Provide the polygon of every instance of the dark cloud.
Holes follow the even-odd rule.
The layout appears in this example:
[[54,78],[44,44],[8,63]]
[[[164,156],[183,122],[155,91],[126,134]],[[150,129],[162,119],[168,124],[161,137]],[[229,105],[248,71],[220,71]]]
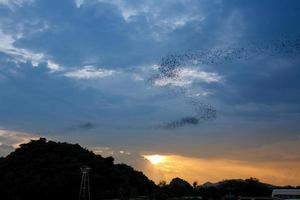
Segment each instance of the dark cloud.
[[78,127],[82,129],[88,129],[86,130],[94,128],[97,126],[95,124],[90,122],[85,122],[87,123],[80,124]]
[[93,129],[97,128],[97,125],[95,123],[89,122],[86,122],[82,123],[75,125],[69,127],[64,129],[64,131],[70,132],[71,130],[71,132],[76,131],[91,131]]

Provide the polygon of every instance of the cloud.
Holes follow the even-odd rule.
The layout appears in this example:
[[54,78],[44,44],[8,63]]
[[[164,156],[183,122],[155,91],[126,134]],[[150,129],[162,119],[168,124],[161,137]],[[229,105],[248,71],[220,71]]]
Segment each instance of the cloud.
[[114,150],[113,150],[109,147],[101,147],[97,146],[99,147],[90,147],[89,149],[91,150],[96,154],[106,157],[108,156],[112,156],[114,154]]
[[94,79],[107,77],[111,76],[117,72],[113,70],[101,69],[103,68],[97,68],[93,66],[84,66],[83,68],[72,71],[67,72],[63,75],[70,78],[81,79]]
[[[213,119],[217,117],[216,110],[214,107],[204,103],[200,100],[194,99],[196,98],[208,96],[206,95],[210,94],[203,89],[212,83],[217,83],[219,84],[223,82],[223,79],[218,73],[212,72],[201,71],[201,66],[198,65],[195,54],[190,56],[187,54],[172,54],[162,58],[161,62],[157,69],[157,72],[149,79],[151,84],[155,86],[170,86],[171,88],[178,87],[182,87],[180,94],[185,97],[189,105],[191,105],[194,113],[189,116],[186,116],[176,120],[164,124],[160,127],[167,129],[173,129],[182,127],[188,125],[196,125],[202,122]],[[186,64],[193,64],[195,67],[187,67]],[[201,89],[194,90],[195,87]],[[194,98],[191,102],[189,98]],[[204,90],[202,93],[198,91]],[[201,86],[204,82],[204,84],[201,88]]]
[[36,53],[30,50],[22,48],[19,48],[14,46],[15,42],[23,37],[22,35],[18,35],[18,34],[14,36],[3,32],[3,31],[0,26],[0,52],[4,53],[10,56],[17,63],[22,63],[31,62],[34,67],[36,67],[40,64],[43,63],[47,63],[48,68],[52,70],[52,71],[56,71],[59,70],[59,65],[57,64],[53,61],[48,58],[45,54],[41,53]]
[[[14,44],[16,40],[12,35],[6,34],[0,28],[0,51],[9,55],[13,57],[15,61],[19,62],[23,62],[23,63],[27,61],[31,61],[33,66],[36,66],[43,61],[45,56],[43,54],[35,53],[32,52],[28,50],[14,47]],[[18,36],[21,37],[23,36]]]
[[85,1],[86,0],[75,0],[75,1],[77,8],[80,8],[81,6]]
[[[161,148],[168,145],[169,135],[161,134],[169,131],[171,135],[177,132],[184,133],[180,139],[171,141],[176,145],[169,149],[199,156],[199,152],[216,155],[224,150],[219,148],[228,139],[229,147],[237,151],[247,145],[261,144],[299,134],[299,65],[299,41],[295,35],[300,32],[299,17],[299,3],[295,1],[281,1],[275,0],[270,3],[253,0],[242,3],[235,1],[210,0],[196,1],[164,1],[159,3],[155,1],[108,1],[87,0],[83,1],[35,1],[30,4],[15,5],[12,10],[4,7],[3,3],[24,1],[2,1],[0,12],[0,82],[0,124],[12,130],[47,133],[51,135],[64,135],[65,127],[75,127],[81,134],[72,135],[75,139],[81,137],[83,142],[89,141],[91,137],[95,137],[95,141],[106,141],[111,139],[112,143],[119,143],[113,137],[117,135],[124,144],[142,144],[143,148]],[[175,130],[147,129],[151,127],[171,123],[183,124],[191,128],[187,131],[179,128]],[[196,106],[190,103],[191,98],[212,105],[213,109],[204,110],[202,114]],[[193,150],[200,142],[202,147],[210,143],[210,148],[195,152]],[[207,116],[215,116],[218,112],[218,119],[210,123],[201,123],[207,120]],[[98,123],[93,128],[84,123]],[[155,81],[149,84],[149,76]],[[170,53],[174,58],[167,59]],[[273,137],[281,133],[282,137]],[[252,135],[245,139],[245,134]],[[267,134],[269,139],[262,139]],[[89,137],[85,136],[88,129]]]
[[7,6],[11,9],[12,9],[16,6],[20,6],[19,7],[26,3],[26,4],[31,3],[35,0],[0,0],[0,5],[3,4],[1,5]]
[[[194,9],[184,5],[188,3],[184,1],[163,2],[159,5],[153,2],[148,0],[143,2],[134,1],[106,0],[98,0],[98,2],[107,3],[116,6],[119,10],[124,20],[128,23],[133,23],[141,17],[145,17],[151,27],[152,31],[158,31],[157,33],[153,32],[153,36],[156,36],[156,39],[160,39],[161,34],[165,34],[183,26],[192,21],[202,21],[205,17],[204,13],[200,6],[206,3],[194,4]],[[164,12],[167,8],[169,10],[168,15]],[[170,11],[173,9],[175,12]],[[188,1],[192,4],[193,2]]]
[[86,123],[81,124],[80,123],[79,128],[86,129],[91,129],[95,127],[95,124],[94,124],[90,122],[86,122]]
[[37,135],[21,132],[12,131],[4,129],[0,129],[0,156],[4,156],[6,155],[16,148],[17,148],[21,145],[19,144],[27,143],[31,140],[37,139],[39,138]]
[[14,151],[14,148],[13,147],[9,145],[3,144],[0,143],[0,157],[5,156],[7,155],[13,151]]
[[63,129],[63,131],[65,131],[69,133],[72,132],[85,132],[85,134],[88,130],[90,132],[97,128],[97,124],[92,122],[87,121],[87,122],[76,124],[78,125],[71,125],[66,128]]
[[162,78],[154,79],[154,82],[153,80],[154,85],[159,86],[167,86],[184,87],[192,85],[193,83],[200,82],[210,83],[217,82],[221,82],[222,80],[221,76],[219,74],[210,72],[201,71],[197,69],[187,68],[181,68],[176,70],[176,75],[175,75],[171,77],[165,76],[160,77]]
[[90,147],[88,148],[96,154],[103,156],[103,157],[112,156],[116,159],[117,162],[122,162],[120,161],[124,160],[124,155],[125,157],[125,158],[131,155],[131,152],[127,151],[128,150],[118,149],[116,147],[116,149],[109,147],[105,147],[98,146],[94,147]]
[[54,61],[48,60],[47,63],[48,68],[53,72],[58,71],[60,70],[60,66],[56,63],[52,62]]

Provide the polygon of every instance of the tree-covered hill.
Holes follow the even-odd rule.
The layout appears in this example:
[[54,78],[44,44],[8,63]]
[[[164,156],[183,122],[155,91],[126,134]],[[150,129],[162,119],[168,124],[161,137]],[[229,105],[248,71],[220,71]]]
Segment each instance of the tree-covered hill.
[[41,139],[24,144],[6,157],[0,159],[0,191],[1,199],[10,200],[28,199],[32,200],[37,199],[41,200],[54,199],[73,200],[78,199],[81,177],[80,166],[87,165],[92,168],[90,175],[91,195],[92,199],[115,198],[127,199],[128,198],[143,195],[147,195],[155,190],[156,185],[141,172],[136,171],[131,167],[124,164],[114,164],[114,159],[110,157],[105,158],[83,148],[77,144],[60,143],[51,141],[41,138]]
[[[24,144],[4,158],[0,158],[0,199],[9,200],[71,200],[78,199],[81,179],[81,174],[80,167],[87,165],[92,168],[90,175],[91,196],[93,200],[102,199],[117,199],[125,200],[140,196],[147,196],[153,199],[159,200],[174,199],[181,199],[188,196],[201,196],[204,200],[209,199],[215,200],[228,198],[232,199],[236,199],[240,196],[271,196],[272,189],[279,187],[263,183],[254,178],[226,180],[216,183],[206,183],[199,186],[196,181],[191,185],[186,181],[178,177],[171,180],[169,184],[163,181],[157,186],[142,173],[125,164],[114,164],[114,159],[110,157],[105,158],[79,146],[78,144],[73,144],[54,142],[42,138],[25,144]],[[297,188],[291,186],[281,187],[284,188]]]

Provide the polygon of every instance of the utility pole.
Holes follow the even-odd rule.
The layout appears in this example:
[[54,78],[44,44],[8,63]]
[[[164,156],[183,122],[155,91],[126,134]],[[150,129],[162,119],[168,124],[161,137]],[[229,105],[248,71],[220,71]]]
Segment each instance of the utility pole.
[[90,200],[90,195],[89,178],[89,172],[91,169],[91,168],[87,166],[83,166],[79,169],[81,169],[82,175],[80,190],[79,195],[79,200]]

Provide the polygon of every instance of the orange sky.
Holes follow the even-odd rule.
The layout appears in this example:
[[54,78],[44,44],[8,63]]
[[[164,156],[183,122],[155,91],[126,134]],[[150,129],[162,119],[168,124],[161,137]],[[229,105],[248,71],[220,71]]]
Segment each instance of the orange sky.
[[[215,153],[214,157],[208,157],[181,155],[175,153],[151,152],[131,152],[125,149],[114,149],[107,147],[97,147],[91,148],[94,152],[105,156],[113,156],[116,162],[123,162],[130,165],[139,170],[144,172],[148,177],[156,182],[163,180],[169,181],[175,177],[180,177],[190,182],[197,181],[199,184],[207,182],[217,182],[226,179],[236,179],[254,177],[259,179],[264,182],[277,185],[300,185],[300,140],[284,141],[278,143],[274,143],[258,147],[238,149],[229,153],[224,151],[218,150],[219,154]],[[0,137],[14,148],[18,147],[20,143],[25,143],[32,139],[38,138],[39,136],[25,133],[9,131],[0,129]],[[145,156],[157,155],[161,156],[154,156],[154,161]],[[200,150],[196,152],[202,152]]]
[[[162,180],[170,181],[173,177],[180,177],[192,183],[194,181],[198,181],[198,183],[213,182],[217,182],[226,179],[243,179],[251,177],[257,178],[263,182],[278,185],[300,185],[300,158],[299,154],[300,150],[300,140],[296,140],[292,141],[284,141],[267,144],[259,146],[254,146],[250,148],[244,148],[233,146],[236,150],[230,151],[214,149],[212,150],[217,150],[213,156],[193,156],[168,153],[143,153],[145,160],[150,159],[144,155],[152,155],[159,154],[164,156],[158,163],[154,164],[150,161],[146,161],[144,166],[138,168],[154,181],[158,182]],[[196,152],[204,152],[199,150],[195,149]],[[206,151],[212,151],[208,147]]]
[[208,181],[213,182],[217,182],[226,179],[234,179],[241,178],[243,179],[253,177],[260,179],[261,181],[278,185],[284,185],[288,184],[295,185],[300,185],[300,162],[291,161],[281,162],[274,161],[268,162],[247,162],[234,160],[218,159],[204,159],[180,156],[178,155],[167,155],[159,162],[161,163],[153,164],[149,162],[143,170],[145,174],[155,181],[158,182],[162,180],[170,181],[173,177],[180,177],[192,183],[194,181],[198,181],[198,183],[203,183]]

